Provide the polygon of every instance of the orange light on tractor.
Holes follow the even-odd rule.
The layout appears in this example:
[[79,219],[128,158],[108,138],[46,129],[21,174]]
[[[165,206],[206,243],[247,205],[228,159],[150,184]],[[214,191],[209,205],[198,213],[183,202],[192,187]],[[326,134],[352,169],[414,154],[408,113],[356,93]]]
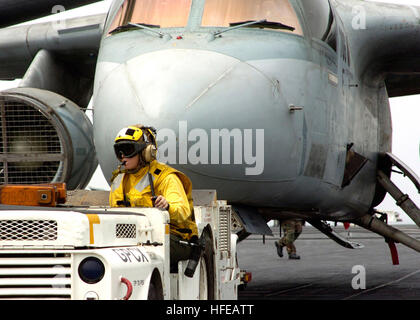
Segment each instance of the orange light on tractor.
[[66,200],[66,183],[52,183],[50,184],[24,185],[17,185],[7,184],[0,187],[0,204],[9,205],[34,206],[43,206],[54,207],[58,204],[63,204]]

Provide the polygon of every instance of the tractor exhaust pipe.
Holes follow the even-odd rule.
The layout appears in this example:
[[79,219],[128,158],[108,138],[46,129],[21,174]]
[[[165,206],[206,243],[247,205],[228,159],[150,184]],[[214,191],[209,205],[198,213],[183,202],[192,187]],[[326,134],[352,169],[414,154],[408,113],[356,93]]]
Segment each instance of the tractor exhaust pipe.
[[391,240],[405,245],[414,250],[420,253],[420,241],[393,227],[385,223],[379,219],[373,216],[367,214],[352,222],[366,229],[376,233],[382,236],[387,240]]

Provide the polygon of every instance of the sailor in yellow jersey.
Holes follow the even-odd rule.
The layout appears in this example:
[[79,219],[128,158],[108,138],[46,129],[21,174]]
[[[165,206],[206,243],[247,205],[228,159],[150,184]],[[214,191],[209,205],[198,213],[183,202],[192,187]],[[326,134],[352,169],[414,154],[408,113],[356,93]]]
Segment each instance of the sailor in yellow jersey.
[[192,184],[189,178],[181,172],[156,160],[157,146],[155,136],[156,132],[154,128],[135,125],[121,129],[115,139],[114,150],[117,157],[122,164],[113,172],[111,190],[109,198],[110,206],[115,207],[155,207],[170,212],[170,237],[171,269],[175,270],[179,260],[188,260],[191,253],[191,247],[179,242],[179,240],[189,241],[197,239],[198,232],[194,217],[191,193],[192,189]]

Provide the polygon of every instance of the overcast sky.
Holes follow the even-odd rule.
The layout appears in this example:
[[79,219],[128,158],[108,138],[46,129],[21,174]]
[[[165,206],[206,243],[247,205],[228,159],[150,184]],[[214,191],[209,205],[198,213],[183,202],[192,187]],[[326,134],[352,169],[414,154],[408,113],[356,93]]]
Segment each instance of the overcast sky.
[[[393,153],[415,171],[420,176],[420,158],[419,154],[420,132],[420,95],[390,99],[393,127]],[[62,13],[63,18],[67,18],[98,13],[102,12],[106,12],[112,0],[104,0],[104,1]],[[410,195],[411,199],[420,207],[420,196],[415,187],[407,182],[406,179],[397,174],[393,174],[392,179],[397,185],[401,187],[402,191]],[[412,222],[403,212],[400,208],[395,205],[395,201],[388,195],[383,203],[377,208],[381,210],[391,210],[399,212],[405,222]],[[97,170],[91,183],[92,186],[110,190],[100,170]],[[384,0],[376,2],[383,2],[412,5],[416,5],[420,6],[420,0]],[[17,86],[18,81],[0,81],[0,90]],[[50,18],[43,18],[30,22],[42,22]]]

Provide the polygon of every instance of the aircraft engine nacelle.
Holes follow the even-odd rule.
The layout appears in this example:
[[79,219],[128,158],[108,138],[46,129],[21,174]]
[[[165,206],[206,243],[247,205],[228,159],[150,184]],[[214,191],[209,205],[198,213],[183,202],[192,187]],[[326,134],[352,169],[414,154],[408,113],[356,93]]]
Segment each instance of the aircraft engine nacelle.
[[83,111],[74,103],[68,99],[51,91],[32,88],[16,88],[0,92],[0,184],[34,184],[56,182],[65,182],[69,190],[86,188],[97,166],[97,162],[93,136],[93,126]]

